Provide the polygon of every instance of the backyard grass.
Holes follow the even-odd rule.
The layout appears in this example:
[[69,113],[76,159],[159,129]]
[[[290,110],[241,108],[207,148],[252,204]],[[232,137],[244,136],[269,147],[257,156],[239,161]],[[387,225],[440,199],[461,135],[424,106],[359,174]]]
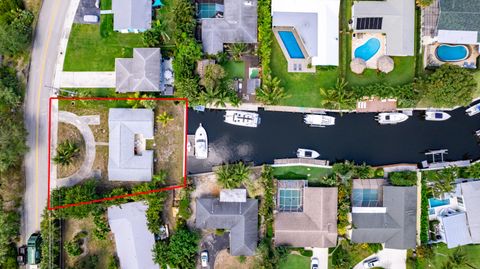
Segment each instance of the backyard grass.
[[103,10],[111,10],[112,8],[112,0],[101,0],[100,3],[100,9]]
[[279,265],[279,269],[306,269],[310,268],[310,258],[308,257],[303,256],[295,254],[290,254],[282,261],[281,261]]
[[[133,56],[133,48],[144,47],[141,34],[124,34],[111,31],[107,37],[100,36],[100,26],[93,24],[73,24],[72,30],[69,39],[65,58],[64,71],[114,71],[115,63],[115,58],[128,58]],[[102,20],[104,20],[107,15],[102,15]]]
[[[434,253],[432,259],[426,260],[422,260],[424,261],[419,263],[425,265],[424,269],[425,268],[439,268],[448,260],[448,256],[453,253],[456,249],[448,249],[446,245],[442,243],[440,244],[436,244],[432,246]],[[476,268],[480,268],[480,245],[467,245],[463,247],[465,252],[467,256],[468,263]],[[465,266],[461,268],[472,268],[468,266]],[[424,267],[419,267],[422,268]]]
[[291,166],[287,167],[274,167],[273,172],[276,179],[307,179],[310,185],[314,185],[320,182],[323,178],[332,174],[332,169],[328,168],[315,167],[297,166]]
[[279,45],[275,38],[273,38],[271,62],[272,76],[280,79],[281,83],[289,97],[281,101],[280,105],[310,107],[321,107],[321,103],[320,88],[330,88],[334,86],[338,75],[338,68],[334,67],[318,68],[316,73],[291,73],[287,72],[287,62]]
[[227,61],[226,63],[222,64],[223,68],[224,68],[226,73],[226,77],[230,79],[239,78],[244,78],[245,74],[245,63],[242,61]]

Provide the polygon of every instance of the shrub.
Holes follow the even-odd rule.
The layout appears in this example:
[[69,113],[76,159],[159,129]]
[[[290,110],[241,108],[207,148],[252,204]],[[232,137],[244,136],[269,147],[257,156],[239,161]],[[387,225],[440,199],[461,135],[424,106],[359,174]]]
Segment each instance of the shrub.
[[73,141],[67,140],[58,145],[56,152],[56,156],[53,159],[54,163],[55,163],[59,165],[66,166],[70,165],[73,161],[75,157],[77,157],[80,150],[79,146],[75,143]]
[[239,262],[239,263],[244,264],[246,261],[246,257],[242,255],[243,256],[238,256],[237,258]]
[[413,171],[403,171],[399,172],[393,172],[389,173],[389,178],[392,185],[397,186],[415,186],[417,182],[417,173]]
[[65,244],[64,248],[68,255],[73,257],[81,255],[83,252],[81,246],[81,241],[79,240],[74,240],[76,239],[69,241]]
[[428,208],[427,186],[426,181],[425,179],[422,179],[421,200],[421,213],[420,234],[420,240],[422,245],[427,244],[428,242],[429,225]]
[[103,14],[105,15],[101,15],[100,30],[100,35],[103,39],[104,38],[108,37],[113,34],[114,30],[113,29],[113,14]]
[[306,250],[303,248],[302,247],[299,251],[299,253],[303,256],[308,257],[312,257],[313,255],[313,251],[311,250]]
[[383,247],[381,243],[368,243],[368,248],[371,252],[376,253],[383,249]]
[[259,46],[258,50],[261,63],[263,76],[267,76],[271,74],[270,66],[270,62],[272,47],[272,41],[273,36],[272,29],[271,3],[271,0],[259,0],[257,5],[258,21],[258,40]]

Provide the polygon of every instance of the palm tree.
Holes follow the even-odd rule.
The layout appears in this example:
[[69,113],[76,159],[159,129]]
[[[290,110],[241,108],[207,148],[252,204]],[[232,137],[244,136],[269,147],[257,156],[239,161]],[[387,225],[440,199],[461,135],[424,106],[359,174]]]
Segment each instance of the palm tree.
[[250,173],[250,168],[242,162],[234,164],[227,164],[219,167],[216,172],[217,179],[221,186],[224,188],[230,189],[239,187],[242,183],[249,179]]
[[281,100],[290,97],[286,93],[283,87],[280,86],[280,80],[276,77],[272,78],[271,76],[267,76],[264,80],[261,87],[256,90],[256,99],[266,105],[274,105],[278,104]]
[[67,166],[71,164],[74,158],[80,150],[80,149],[77,144],[69,140],[67,140],[58,145],[57,152],[56,156],[53,159],[54,163],[64,166]]
[[242,162],[238,162],[240,163],[234,164],[233,168],[235,176],[239,181],[243,182],[249,179],[250,173],[250,168]]
[[233,43],[228,45],[228,49],[232,56],[235,62],[236,61],[240,61],[242,56],[249,53],[249,49],[247,44],[245,43]]
[[159,20],[156,20],[152,25],[151,29],[147,30],[149,31],[144,32],[142,37],[145,45],[151,47],[156,47],[163,43],[164,43],[170,40],[170,36],[167,33],[166,28],[166,24]]
[[165,110],[164,112],[158,115],[156,119],[157,119],[157,122],[162,124],[162,127],[165,127],[168,123],[169,122],[173,120],[173,116],[167,112]]
[[346,109],[351,108],[354,104],[355,98],[352,92],[348,90],[347,85],[349,84],[343,79],[338,78],[336,83],[334,87],[330,89],[320,88],[320,94],[322,98],[321,103],[325,108],[338,109]]
[[453,268],[459,268],[467,266],[473,269],[476,269],[476,267],[471,265],[469,262],[469,258],[463,248],[464,247],[457,247],[454,251],[448,258],[448,263],[449,263],[454,266],[450,267]]

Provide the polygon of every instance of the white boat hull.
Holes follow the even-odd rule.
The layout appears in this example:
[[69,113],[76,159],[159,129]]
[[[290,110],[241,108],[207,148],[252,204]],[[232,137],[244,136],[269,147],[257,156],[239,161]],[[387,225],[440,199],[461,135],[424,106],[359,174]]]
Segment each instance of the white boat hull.
[[479,113],[480,113],[480,104],[475,104],[477,105],[474,105],[470,107],[466,110],[466,112],[469,116],[473,116]]
[[256,127],[260,124],[260,119],[259,114],[253,112],[249,112],[232,110],[227,110],[224,116],[224,122],[230,124],[238,126],[255,128]]
[[304,123],[308,124],[311,127],[322,127],[331,126],[335,125],[335,119],[334,117],[320,114],[308,114],[304,116]]
[[380,113],[376,116],[376,120],[381,124],[395,124],[403,122],[407,120],[408,118],[408,116],[402,113],[397,112],[394,112],[390,113]]
[[195,133],[195,155],[196,159],[204,159],[208,158],[208,139],[206,131],[203,127],[201,123]]
[[425,120],[430,121],[443,121],[447,120],[451,117],[448,113],[440,111],[426,111],[425,114]]
[[300,148],[297,151],[297,158],[314,159],[318,158],[321,155],[316,151],[308,149],[304,149]]

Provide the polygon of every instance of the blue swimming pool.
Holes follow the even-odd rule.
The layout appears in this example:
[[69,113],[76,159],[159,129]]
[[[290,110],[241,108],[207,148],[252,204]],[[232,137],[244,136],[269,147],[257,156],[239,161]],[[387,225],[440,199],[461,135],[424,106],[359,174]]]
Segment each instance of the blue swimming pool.
[[436,55],[438,59],[444,62],[449,62],[460,61],[465,59],[468,58],[469,54],[469,48],[464,45],[454,45],[442,44],[437,47],[436,51]]
[[297,59],[301,59],[305,58],[305,57],[292,31],[279,31],[278,33],[291,59],[292,58]]
[[376,38],[371,38],[368,40],[362,45],[356,48],[354,54],[355,58],[360,58],[366,61],[370,59],[379,51],[380,47],[380,40]]
[[352,193],[353,197],[353,206],[358,207],[375,207],[379,205],[378,189],[353,189]]
[[440,206],[449,205],[450,203],[449,199],[442,199],[430,198],[428,199],[429,203],[431,209],[432,208]]

